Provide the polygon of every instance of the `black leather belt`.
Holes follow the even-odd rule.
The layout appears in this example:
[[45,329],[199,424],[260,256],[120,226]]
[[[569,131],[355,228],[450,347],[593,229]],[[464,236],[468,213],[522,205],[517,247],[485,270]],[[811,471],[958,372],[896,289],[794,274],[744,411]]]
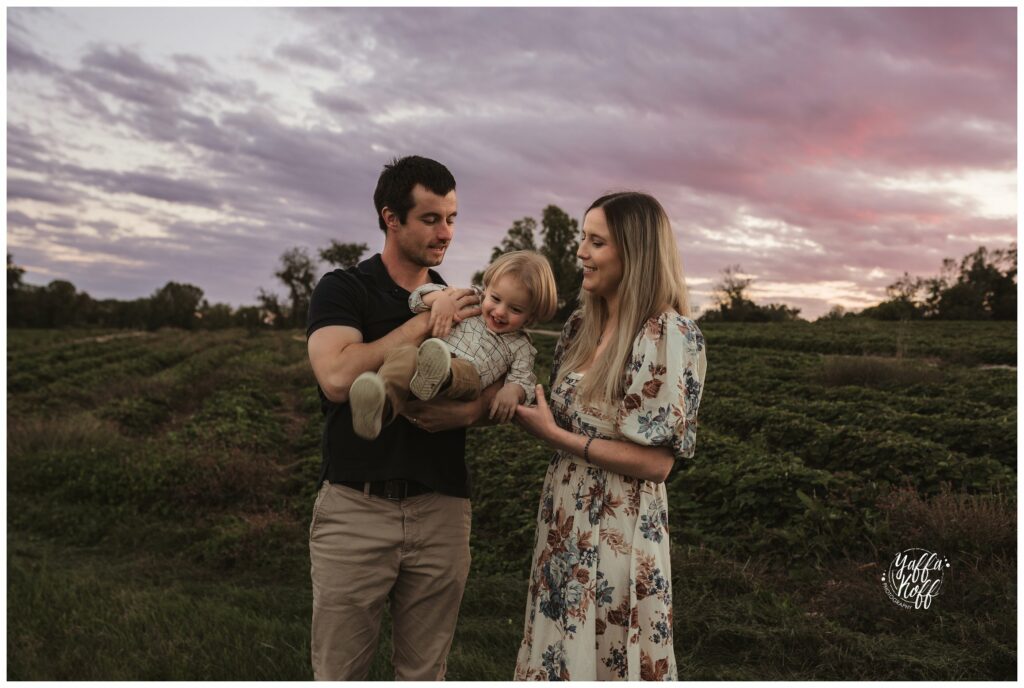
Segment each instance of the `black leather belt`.
[[369,485],[369,494],[375,496],[391,500],[399,500],[432,492],[431,488],[415,481],[400,479],[366,482],[348,481],[338,481],[338,484],[366,493],[366,485]]

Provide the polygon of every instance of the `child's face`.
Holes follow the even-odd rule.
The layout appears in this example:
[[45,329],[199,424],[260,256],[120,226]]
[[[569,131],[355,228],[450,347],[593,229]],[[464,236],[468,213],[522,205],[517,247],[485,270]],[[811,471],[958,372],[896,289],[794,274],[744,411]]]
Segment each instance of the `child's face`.
[[483,301],[481,305],[482,313],[486,327],[491,331],[498,334],[516,331],[523,327],[531,315],[529,292],[521,282],[510,274],[505,274],[492,282],[485,290]]

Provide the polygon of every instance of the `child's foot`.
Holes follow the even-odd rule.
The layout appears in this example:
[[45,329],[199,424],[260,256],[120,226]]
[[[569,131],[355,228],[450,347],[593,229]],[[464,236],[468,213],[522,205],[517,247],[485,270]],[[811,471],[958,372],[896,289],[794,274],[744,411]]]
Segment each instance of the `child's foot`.
[[429,338],[419,346],[417,354],[417,366],[416,371],[410,382],[410,392],[421,400],[431,400],[448,380],[451,369],[451,356],[449,348],[445,342],[436,338]]
[[349,389],[349,403],[351,408],[353,427],[354,432],[360,437],[367,440],[376,439],[380,432],[382,423],[382,417],[385,409],[386,393],[383,380],[376,372],[365,372],[356,378]]

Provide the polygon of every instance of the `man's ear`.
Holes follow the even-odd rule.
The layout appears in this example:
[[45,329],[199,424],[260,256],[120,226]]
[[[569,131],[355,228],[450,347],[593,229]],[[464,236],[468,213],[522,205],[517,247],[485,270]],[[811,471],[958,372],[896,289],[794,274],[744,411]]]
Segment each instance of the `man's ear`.
[[400,225],[398,215],[389,208],[385,206],[381,211],[381,215],[387,228],[389,229],[396,230]]

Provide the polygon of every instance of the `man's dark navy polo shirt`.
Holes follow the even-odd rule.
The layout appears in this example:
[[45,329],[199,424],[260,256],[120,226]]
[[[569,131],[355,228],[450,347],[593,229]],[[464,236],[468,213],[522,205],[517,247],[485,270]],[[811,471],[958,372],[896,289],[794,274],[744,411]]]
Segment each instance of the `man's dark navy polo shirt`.
[[[328,400],[318,386],[325,423],[322,445],[322,467],[320,481],[372,481],[394,479],[415,480],[443,494],[466,498],[470,497],[468,473],[465,463],[465,429],[431,433],[418,429],[401,416],[383,428],[378,438],[372,441],[364,440],[353,433],[349,403],[337,404]],[[307,338],[320,327],[339,325],[352,327],[361,331],[365,344],[381,338],[414,316],[408,305],[409,292],[395,284],[382,261],[379,253],[352,268],[335,270],[323,276],[312,294],[307,323]],[[438,274],[431,270],[428,275],[431,282],[446,284]]]

